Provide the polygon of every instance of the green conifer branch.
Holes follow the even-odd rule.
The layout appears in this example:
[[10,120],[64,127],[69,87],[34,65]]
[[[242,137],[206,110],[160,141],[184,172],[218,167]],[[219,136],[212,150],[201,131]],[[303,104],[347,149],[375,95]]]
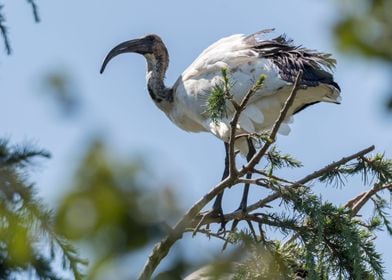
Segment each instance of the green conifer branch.
[[[42,150],[37,150],[24,145],[14,146],[10,146],[6,140],[0,140],[0,196],[1,218],[7,219],[8,223],[15,224],[20,229],[25,229],[26,234],[23,237],[17,244],[28,244],[28,247],[19,252],[29,253],[30,257],[27,256],[12,269],[16,271],[33,270],[40,279],[57,279],[56,274],[51,266],[54,260],[56,251],[60,251],[67,264],[66,269],[70,269],[76,279],[83,279],[83,274],[80,269],[87,264],[85,260],[81,259],[74,248],[64,239],[56,233],[54,229],[52,213],[44,206],[40,200],[35,197],[33,185],[27,183],[22,174],[25,174],[25,170],[34,159],[39,156],[48,157],[48,153]],[[39,243],[48,241],[51,245],[49,258],[43,255],[42,250],[39,249]],[[11,233],[16,231],[9,228],[5,228],[1,231]],[[8,249],[12,252],[12,248]]]

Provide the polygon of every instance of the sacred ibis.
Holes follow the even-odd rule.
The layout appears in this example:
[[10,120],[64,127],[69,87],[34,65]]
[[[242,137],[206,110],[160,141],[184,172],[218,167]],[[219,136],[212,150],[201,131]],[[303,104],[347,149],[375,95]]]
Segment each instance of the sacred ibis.
[[[143,55],[147,62],[147,88],[150,96],[158,108],[163,111],[172,122],[185,131],[194,132],[209,132],[224,141],[227,156],[228,140],[230,132],[230,121],[234,112],[233,108],[227,102],[226,115],[217,122],[211,120],[206,112],[206,101],[214,86],[222,83],[221,69],[225,67],[233,84],[230,90],[235,100],[239,102],[263,73],[266,77],[263,86],[250,99],[245,110],[240,115],[237,133],[257,133],[270,129],[276,120],[283,105],[290,93],[294,81],[299,71],[303,71],[300,89],[280,129],[280,133],[287,134],[292,116],[310,105],[320,102],[340,103],[340,88],[333,78],[332,71],[336,63],[330,54],[320,52],[297,46],[283,35],[270,39],[266,38],[273,29],[268,29],[249,35],[233,35],[219,40],[204,50],[194,62],[185,70],[172,87],[167,87],[164,82],[165,75],[169,62],[169,57],[167,49],[160,37],[156,35],[148,35],[142,38],[126,41],[113,48],[104,59],[100,73],[102,73],[110,60],[121,53],[137,53]],[[249,160],[255,153],[255,149],[251,140],[242,138],[236,142],[236,149]],[[223,193],[217,196],[213,208],[213,213],[223,215],[221,205]],[[245,185],[244,193],[240,205],[241,211],[246,209],[249,185]],[[223,179],[228,175],[228,165],[226,161]]]

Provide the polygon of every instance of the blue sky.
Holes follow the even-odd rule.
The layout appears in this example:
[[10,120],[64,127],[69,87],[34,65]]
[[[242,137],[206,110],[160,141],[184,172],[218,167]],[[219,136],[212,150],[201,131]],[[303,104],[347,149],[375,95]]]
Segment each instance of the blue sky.
[[[170,184],[176,186],[176,193],[183,207],[188,207],[218,181],[223,168],[223,144],[210,134],[194,134],[183,132],[175,126],[155,107],[147,93],[145,83],[145,60],[138,55],[125,55],[112,61],[103,75],[98,75],[103,56],[117,43],[149,33],[156,33],[163,39],[169,50],[170,62],[166,84],[171,85],[204,48],[221,37],[237,33],[251,33],[265,28],[276,27],[276,34],[285,33],[297,43],[307,47],[333,53],[338,61],[335,77],[342,89],[342,105],[323,104],[309,108],[296,117],[290,136],[278,138],[279,148],[302,160],[305,166],[301,172],[292,171],[287,175],[297,178],[332,161],[375,143],[377,150],[392,156],[392,142],[391,117],[383,112],[382,102],[387,91],[387,73],[382,63],[358,60],[354,57],[341,56],[335,48],[330,29],[338,13],[335,1],[314,1],[310,0],[290,1],[168,1],[55,1],[43,0],[38,3],[42,22],[34,25],[30,7],[23,1],[7,1],[5,8],[13,51],[12,56],[0,55],[0,91],[1,95],[0,136],[10,138],[14,143],[28,140],[52,152],[53,158],[44,162],[34,176],[42,197],[53,206],[66,186],[89,136],[96,134],[104,135],[115,152],[121,155],[143,155],[151,166],[159,185]],[[61,69],[74,78],[81,96],[82,110],[77,122],[64,120],[57,114],[48,98],[40,93],[42,77],[53,69]],[[365,189],[356,181],[343,190],[319,188],[324,198],[339,203],[351,198]],[[377,244],[384,255],[387,267],[392,267],[392,254],[385,244],[390,244],[391,239],[381,232]],[[199,238],[185,241],[199,247],[201,254],[207,256],[218,247]],[[225,200],[225,209],[233,209],[237,206],[239,193],[234,190]],[[251,199],[257,200],[256,192]]]

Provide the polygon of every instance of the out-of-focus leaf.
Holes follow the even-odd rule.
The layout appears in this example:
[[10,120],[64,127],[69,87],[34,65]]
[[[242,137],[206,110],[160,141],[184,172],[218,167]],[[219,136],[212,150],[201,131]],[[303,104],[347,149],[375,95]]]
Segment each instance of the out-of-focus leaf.
[[165,201],[170,200],[174,204],[171,196],[167,199],[168,191],[164,189],[160,192],[149,191],[148,182],[139,179],[143,169],[138,162],[116,159],[104,144],[99,140],[94,140],[88,149],[75,175],[74,183],[69,194],[61,201],[57,213],[56,222],[58,231],[62,233],[68,238],[79,242],[88,247],[93,254],[96,261],[92,263],[89,277],[93,278],[107,267],[112,265],[116,260],[141,248],[158,237],[163,235],[161,224],[166,212],[172,213],[173,209],[166,206]]
[[64,270],[70,270],[76,280],[82,279],[81,266],[86,264],[78,255],[76,251],[70,244],[54,231],[52,213],[35,197],[34,186],[27,182],[27,174],[26,170],[31,164],[35,158],[41,156],[46,157],[50,155],[46,152],[24,145],[18,145],[10,146],[6,140],[0,139],[0,279],[24,279],[27,273],[33,279],[60,279],[53,267],[53,263],[61,256],[64,260]]
[[[334,29],[335,36],[338,46],[344,53],[355,54],[368,58],[381,60],[389,64],[389,68],[390,84],[392,80],[392,1],[388,0],[349,0],[345,1],[338,1],[338,5],[341,7],[340,18],[337,22]],[[390,93],[389,98],[386,104],[387,109],[392,110],[392,97]]]
[[78,89],[75,79],[67,72],[63,70],[54,70],[44,76],[43,81],[43,93],[47,94],[47,96],[53,100],[55,105],[63,116],[68,117],[72,117],[76,115],[79,111],[81,106],[81,95]]
[[390,0],[358,0],[352,1],[351,5],[342,5],[342,15],[335,27],[335,34],[337,39],[338,45],[343,51],[350,52],[354,51],[367,57],[382,59],[390,63],[392,62],[392,5]]

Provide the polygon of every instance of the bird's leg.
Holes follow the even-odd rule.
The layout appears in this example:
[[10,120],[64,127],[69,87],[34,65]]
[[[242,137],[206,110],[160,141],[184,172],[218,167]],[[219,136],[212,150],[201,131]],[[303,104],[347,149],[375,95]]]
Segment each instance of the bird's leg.
[[[243,194],[239,208],[236,210],[240,210],[243,212],[245,212],[247,207],[247,203],[249,188],[249,183],[245,183]],[[256,152],[256,151],[253,144],[251,139],[247,139],[248,145],[248,152],[247,157],[246,157],[248,162],[250,161]],[[252,175],[252,172],[248,172],[246,175],[246,179],[251,179]]]
[[[222,192],[218,194],[213,205],[211,215],[215,215],[223,218],[222,201],[224,191],[222,191]],[[228,144],[226,143],[224,143],[225,147],[225,166],[224,171],[222,176],[222,180],[224,180],[229,174],[229,168],[228,149]],[[224,221],[222,221],[222,228],[224,228]]]

